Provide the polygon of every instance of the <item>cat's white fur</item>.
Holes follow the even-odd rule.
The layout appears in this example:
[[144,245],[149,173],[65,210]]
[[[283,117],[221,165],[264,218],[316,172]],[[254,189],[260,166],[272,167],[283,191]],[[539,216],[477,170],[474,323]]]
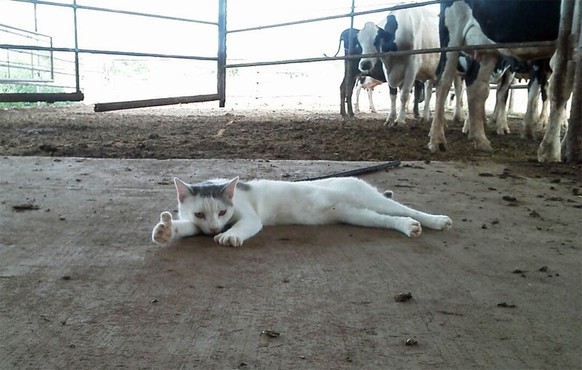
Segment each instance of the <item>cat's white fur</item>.
[[433,229],[442,230],[452,227],[452,221],[448,216],[427,214],[405,206],[388,198],[371,185],[357,178],[334,178],[302,182],[293,182],[266,180],[255,180],[240,184],[238,177],[231,180],[218,179],[205,182],[220,188],[220,195],[207,196],[194,195],[190,187],[195,187],[175,178],[179,207],[179,219],[173,219],[171,213],[163,212],[160,217],[160,221],[154,228],[152,234],[153,241],[163,246],[178,238],[199,234],[214,235],[214,240],[221,245],[237,247],[260,231],[263,226],[292,224],[315,225],[343,223],[368,227],[396,229],[410,237],[419,237],[422,230],[421,225]]

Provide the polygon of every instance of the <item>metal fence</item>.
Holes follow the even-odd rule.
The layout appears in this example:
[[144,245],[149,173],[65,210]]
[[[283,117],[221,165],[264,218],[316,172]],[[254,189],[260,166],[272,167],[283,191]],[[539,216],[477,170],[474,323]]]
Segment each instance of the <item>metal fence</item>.
[[[45,52],[33,50],[13,50],[5,49],[0,56],[0,83],[33,83],[54,82],[54,64],[52,52]],[[36,45],[48,47],[52,47],[52,39],[50,36],[5,25],[0,25],[0,38],[7,40],[11,40],[16,43],[29,43]]]
[[[328,16],[274,24],[268,24],[236,29],[227,30],[227,0],[217,0],[217,21],[208,21],[146,13],[88,6],[78,5],[76,0],[69,4],[38,0],[10,0],[17,2],[29,3],[36,5],[71,8],[74,21],[74,46],[70,48],[58,48],[51,46],[12,44],[0,44],[0,49],[25,52],[35,51],[38,53],[69,52],[74,54],[75,93],[71,94],[56,93],[44,94],[0,94],[0,101],[54,101],[83,100],[79,78],[79,54],[95,54],[197,60],[216,62],[217,68],[217,75],[216,92],[202,95],[186,96],[95,104],[95,111],[102,111],[195,102],[214,101],[219,101],[219,106],[224,108],[226,93],[226,70],[230,68],[236,68],[343,60],[363,57],[357,56],[315,57],[309,58],[265,61],[247,63],[227,63],[226,44],[228,34],[239,33],[327,21],[332,19],[349,18],[352,27],[355,17],[372,14],[421,6],[440,4],[443,0],[432,0],[356,12],[356,0],[352,0],[350,12]],[[179,22],[196,23],[217,27],[218,35],[216,57],[204,57],[193,55],[181,55],[81,48],[78,41],[77,11],[104,12],[122,14],[122,15],[163,19]],[[445,51],[478,50],[535,46],[554,46],[555,42],[519,43],[454,47],[372,54],[364,56],[405,55],[427,53],[437,53]]]
[[[225,74],[226,55],[225,51],[226,43],[225,35],[226,15],[226,0],[219,0],[217,9],[218,17],[216,22],[203,20],[107,8],[80,5],[74,0],[70,3],[62,3],[39,0],[10,0],[14,2],[28,3],[35,7],[40,6],[67,8],[72,11],[74,45],[70,47],[55,47],[51,44],[46,46],[39,43],[0,43],[0,49],[10,53],[25,53],[37,55],[51,54],[56,52],[73,53],[74,93],[8,93],[0,94],[0,102],[31,102],[44,101],[48,102],[65,101],[80,101],[84,99],[80,83],[80,77],[79,54],[93,54],[174,59],[207,61],[217,63],[218,71],[216,92],[210,94],[153,99],[137,101],[96,104],[95,111],[101,111],[128,108],[136,108],[149,106],[219,100],[221,108],[225,103]],[[78,15],[79,11],[109,13],[113,13],[126,16],[162,19],[177,22],[200,24],[217,27],[219,36],[217,57],[210,57],[182,54],[169,54],[83,48],[79,45],[78,32]],[[20,68],[35,69],[34,65],[30,63],[24,63]],[[0,82],[23,83],[27,81],[10,80]],[[30,83],[39,82],[30,80]]]

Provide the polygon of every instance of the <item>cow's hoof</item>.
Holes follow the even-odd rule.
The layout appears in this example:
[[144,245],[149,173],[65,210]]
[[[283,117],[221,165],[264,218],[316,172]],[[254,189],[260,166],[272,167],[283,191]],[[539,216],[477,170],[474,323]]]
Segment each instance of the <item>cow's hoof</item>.
[[542,163],[559,162],[561,161],[561,149],[559,145],[555,148],[551,145],[549,145],[542,141],[538,150],[537,157],[538,155],[538,161]]
[[530,140],[536,140],[537,138],[537,136],[534,130],[532,129],[526,129],[522,134],[522,138]]
[[497,134],[501,136],[508,134],[510,134],[510,129],[507,127],[501,127],[496,130]]
[[465,120],[465,118],[461,115],[457,115],[453,116],[453,121],[456,122],[464,122]]
[[431,153],[436,153],[439,151],[443,151],[443,152],[447,150],[445,142],[434,142],[430,141],[428,145],[428,148]]
[[493,149],[490,143],[488,142],[478,142],[476,141],[474,145],[475,145],[475,150],[481,153],[487,154],[491,154],[493,151]]

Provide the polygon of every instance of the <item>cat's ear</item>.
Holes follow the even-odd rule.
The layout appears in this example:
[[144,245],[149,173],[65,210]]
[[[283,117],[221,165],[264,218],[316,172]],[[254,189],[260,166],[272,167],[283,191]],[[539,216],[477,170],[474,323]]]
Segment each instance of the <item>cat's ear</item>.
[[190,192],[186,184],[178,178],[176,176],[174,179],[175,186],[176,188],[178,201],[182,204],[186,196]]
[[229,182],[228,186],[227,184],[223,191],[224,196],[229,200],[232,200],[234,196],[234,191],[235,193],[236,186],[239,180],[239,177],[237,176]]

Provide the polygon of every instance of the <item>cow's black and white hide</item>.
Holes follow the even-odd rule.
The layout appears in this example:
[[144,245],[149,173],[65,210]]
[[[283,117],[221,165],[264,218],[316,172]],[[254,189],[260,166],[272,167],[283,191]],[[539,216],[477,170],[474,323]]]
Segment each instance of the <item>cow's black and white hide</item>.
[[368,96],[369,108],[371,113],[377,113],[373,101],[373,91],[375,87],[380,85],[384,83],[383,81],[380,81],[369,76],[362,76],[357,79],[355,90],[356,98],[355,96],[354,113],[360,113],[359,102],[359,98],[361,90],[365,90]]
[[[383,52],[425,49],[438,47],[438,13],[436,9],[429,7],[418,7],[409,9],[393,11],[377,24],[370,22],[366,24],[357,36],[364,54],[374,54]],[[422,117],[428,120],[430,115],[430,99],[436,76],[435,72],[438,64],[438,54],[416,54],[403,56],[365,57],[360,62],[360,70],[365,73],[372,69],[379,58],[382,62],[387,80],[391,88],[401,88],[401,105],[397,116],[396,111],[396,94],[391,94],[391,110],[385,124],[390,125],[405,124],[406,108],[412,86],[415,80],[428,81],[427,85],[424,111]]]
[[[354,112],[359,114],[359,96],[362,89],[366,91],[368,96],[370,111],[372,113],[377,113],[373,101],[373,91],[375,87],[385,83],[368,76],[362,76],[356,81],[355,91],[356,97],[354,107]],[[425,97],[425,85],[423,82],[416,80],[414,86],[414,100],[413,113],[415,118],[420,117],[419,104],[423,102]],[[391,93],[397,94],[396,89],[390,88]]]
[[[529,75],[528,88],[528,104],[524,121],[524,128],[523,135],[528,138],[534,138],[536,131],[541,131],[545,130],[548,120],[549,96],[548,98],[549,80],[551,74],[550,59],[547,58],[533,61],[527,64],[529,71],[525,76]],[[538,116],[538,107],[539,101],[538,96],[541,96],[542,106],[540,114]],[[519,79],[525,77],[518,74],[515,76]],[[564,119],[561,124],[568,122]]]
[[[469,45],[522,42],[551,41],[557,39],[560,16],[560,0],[517,1],[497,0],[451,0],[441,3],[439,34],[442,47],[451,47]],[[474,65],[471,79],[466,79],[469,116],[469,138],[474,140],[476,149],[491,153],[492,147],[484,132],[485,112],[485,101],[489,93],[489,81],[499,54],[510,55],[522,61],[528,61],[545,58],[550,58],[555,51],[555,47],[530,47],[524,48],[473,51],[472,56],[479,62]],[[455,75],[459,52],[441,53],[441,61],[439,65],[440,78],[437,93],[434,116],[431,128],[428,148],[433,152],[446,149],[444,110],[446,96]],[[556,143],[546,143],[545,147],[538,152],[538,159],[545,161],[555,161],[560,159],[559,134]],[[556,102],[555,109],[556,122],[550,121],[549,125],[560,125],[565,112],[565,101]],[[570,84],[562,87],[568,97],[572,88]]]
[[[344,76],[340,88],[340,114],[344,117],[349,116],[354,117],[353,93],[356,82],[361,78],[369,78],[376,82],[374,88],[377,84],[387,82],[381,61],[377,61],[371,70],[364,74],[360,71],[359,66],[360,58],[346,59],[344,65]],[[342,44],[344,45],[344,52],[346,56],[362,55],[362,48],[358,40],[357,36],[360,31],[358,29],[348,28],[340,34],[338,49],[334,55],[337,56]],[[415,117],[419,117],[419,105],[424,99],[425,94],[424,89],[424,84],[417,81],[415,84],[414,97],[414,111]],[[356,89],[356,102],[355,106],[359,108],[359,94],[360,90],[358,85]],[[373,111],[375,111],[372,98],[372,91],[368,90],[369,101]],[[397,89],[390,87],[390,95],[397,95]]]
[[[344,76],[340,86],[340,113],[343,117],[350,116],[354,116],[352,98],[355,84],[361,73],[358,66],[360,61],[359,57],[354,59],[345,59],[344,66]],[[338,48],[337,55],[341,47],[342,41],[344,46],[344,52],[346,56],[362,55],[362,49],[357,37],[359,30],[352,28],[348,28],[341,33]],[[368,75],[376,80],[383,82],[387,81],[380,63],[377,67],[372,69]]]
[[[511,86],[515,79],[528,79],[528,100],[524,122],[523,136],[532,138],[534,131],[543,129],[547,123],[548,115],[548,104],[547,93],[548,79],[550,74],[549,59],[544,59],[527,62],[520,61],[511,56],[499,55],[489,82],[497,85],[495,107],[488,125],[497,127],[495,132],[499,135],[510,134],[510,129],[507,123],[507,103]],[[464,77],[468,70],[477,70],[473,65],[476,61],[468,54],[462,52],[459,59],[458,70]],[[538,116],[538,96],[542,96],[543,108]],[[462,132],[469,133],[469,121],[466,120]]]

